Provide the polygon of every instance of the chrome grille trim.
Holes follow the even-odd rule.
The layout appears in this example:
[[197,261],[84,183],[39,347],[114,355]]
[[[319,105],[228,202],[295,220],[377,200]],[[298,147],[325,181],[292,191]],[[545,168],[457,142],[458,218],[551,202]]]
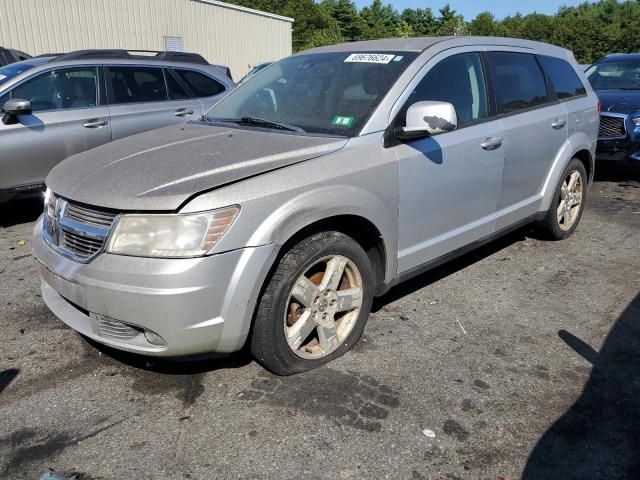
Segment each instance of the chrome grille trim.
[[68,217],[83,223],[87,223],[110,228],[116,216],[115,213],[98,210],[94,210],[72,203],[68,203],[65,213]]
[[626,135],[626,127],[625,122],[626,116],[618,116],[602,114],[600,118],[600,125],[598,134],[598,138],[602,139],[619,138],[624,138]]
[[43,223],[43,233],[45,241],[62,255],[82,263],[87,263],[103,251],[108,236],[112,226],[118,214],[113,212],[81,205],[56,196],[51,194],[45,212]]

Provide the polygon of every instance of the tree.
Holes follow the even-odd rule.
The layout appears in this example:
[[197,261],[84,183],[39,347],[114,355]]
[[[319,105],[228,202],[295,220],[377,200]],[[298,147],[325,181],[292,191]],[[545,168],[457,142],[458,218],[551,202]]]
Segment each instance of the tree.
[[490,12],[482,12],[467,24],[464,18],[448,5],[439,10],[439,15],[435,15],[430,8],[405,9],[401,14],[390,4],[383,4],[381,0],[371,0],[370,5],[358,10],[353,0],[308,0],[227,0],[234,3],[295,18],[293,29],[293,47],[295,51],[317,46],[348,41],[392,37],[471,34],[523,38],[551,43],[573,50],[578,61],[590,64],[608,53],[640,51],[640,0],[602,0],[592,3],[584,3],[575,7],[562,7],[553,15],[534,13],[526,15],[517,14],[498,21]]
[[383,6],[381,0],[373,0],[371,6],[365,7],[361,10],[360,14],[364,22],[365,26],[361,39],[372,39],[385,38],[397,36],[401,30],[400,17],[397,11],[389,4]]
[[447,36],[452,35],[464,35],[468,34],[466,23],[462,15],[458,15],[456,11],[448,4],[439,10],[440,16],[437,21],[437,27],[436,31],[437,35]]
[[506,29],[495,19],[494,15],[489,12],[482,12],[476,16],[476,18],[470,22],[468,27],[470,35],[489,36],[506,36]]
[[433,35],[437,29],[437,21],[430,8],[423,9],[419,8],[417,9],[406,9],[401,13],[401,18],[411,29],[413,36],[426,36]]
[[338,24],[341,35],[345,41],[354,41],[360,38],[365,27],[363,20],[359,13],[355,4],[349,0],[323,0],[321,5]]

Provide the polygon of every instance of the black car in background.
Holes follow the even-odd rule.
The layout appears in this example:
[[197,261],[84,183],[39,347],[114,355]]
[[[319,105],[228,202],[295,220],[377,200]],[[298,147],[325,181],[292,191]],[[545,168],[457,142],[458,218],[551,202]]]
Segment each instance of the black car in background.
[[0,47],[0,67],[13,63],[25,60],[32,58],[31,56],[23,52],[13,49],[2,47]]
[[586,74],[601,103],[601,122],[599,132],[596,159],[602,161],[614,161],[640,164],[640,54],[613,54],[605,57],[597,62],[587,69]]

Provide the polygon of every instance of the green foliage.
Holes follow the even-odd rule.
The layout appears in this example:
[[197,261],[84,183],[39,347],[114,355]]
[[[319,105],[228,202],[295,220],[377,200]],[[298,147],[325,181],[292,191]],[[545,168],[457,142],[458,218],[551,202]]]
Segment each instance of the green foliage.
[[573,50],[579,62],[590,63],[608,53],[640,51],[640,0],[601,0],[595,3],[584,3],[576,7],[561,7],[555,15],[547,15],[536,13],[510,16],[498,21],[490,12],[483,12],[469,22],[448,5],[440,9],[436,15],[430,8],[406,9],[400,13],[390,4],[385,4],[380,0],[371,0],[371,4],[359,10],[353,0],[227,0],[234,3],[295,18],[293,29],[293,45],[294,51],[335,43],[378,38],[441,35],[479,35],[523,38],[551,43]]

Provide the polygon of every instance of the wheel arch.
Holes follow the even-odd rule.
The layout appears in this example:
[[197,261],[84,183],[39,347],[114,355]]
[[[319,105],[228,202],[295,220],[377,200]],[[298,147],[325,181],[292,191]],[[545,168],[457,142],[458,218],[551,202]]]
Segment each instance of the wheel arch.
[[388,254],[383,236],[377,226],[371,221],[363,216],[352,214],[341,214],[325,217],[311,222],[294,232],[281,246],[279,257],[291,247],[303,239],[322,231],[336,231],[344,234],[354,239],[365,251],[371,262],[375,277],[375,289],[374,294],[378,295],[384,292],[387,269]]
[[[559,153],[550,170],[542,189],[543,200],[539,211],[545,211],[549,209],[558,183],[562,174],[573,158],[577,158],[583,163],[587,172],[588,183],[590,184],[593,178],[594,166],[594,160],[586,139],[578,138],[580,139],[573,138],[565,143]],[[577,140],[586,140],[584,141],[575,141]]]

